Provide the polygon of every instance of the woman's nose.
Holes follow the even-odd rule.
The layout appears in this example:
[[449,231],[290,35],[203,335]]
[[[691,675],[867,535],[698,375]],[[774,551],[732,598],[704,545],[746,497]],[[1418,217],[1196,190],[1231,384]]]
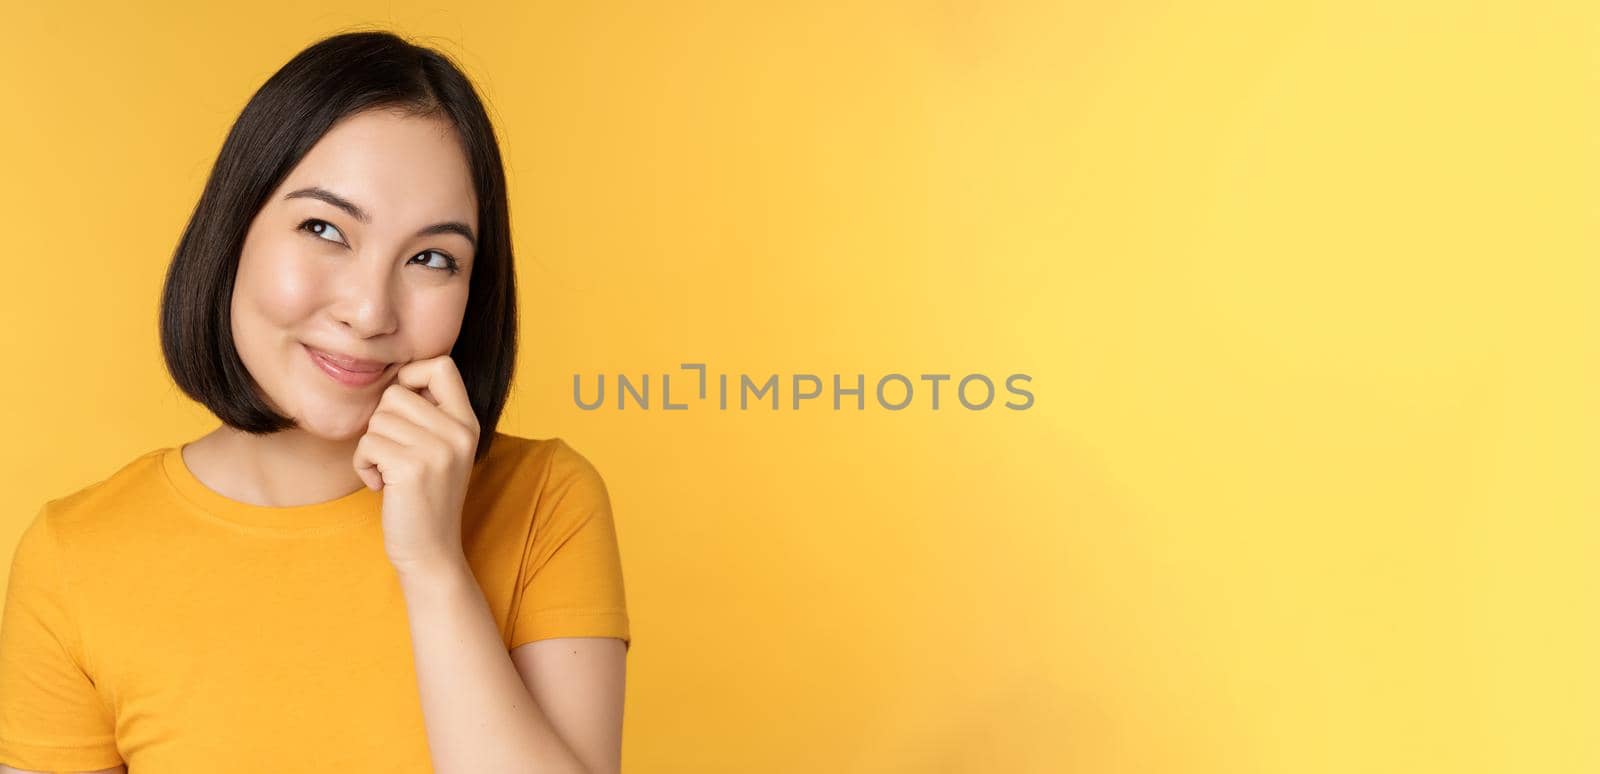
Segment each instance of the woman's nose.
[[393,332],[396,326],[393,273],[385,262],[377,260],[362,260],[349,263],[350,270],[337,275],[330,280],[340,284],[335,293],[337,300],[332,311],[335,318],[349,326],[355,334],[364,338]]

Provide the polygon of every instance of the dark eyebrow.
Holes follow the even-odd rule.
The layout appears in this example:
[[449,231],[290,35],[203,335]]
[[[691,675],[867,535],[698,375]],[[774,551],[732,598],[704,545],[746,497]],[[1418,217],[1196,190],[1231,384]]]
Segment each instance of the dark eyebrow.
[[435,224],[424,228],[418,232],[415,236],[423,236],[452,233],[459,234],[467,240],[476,251],[476,240],[470,228],[465,224],[458,221],[453,221]]
[[370,216],[357,205],[325,189],[314,186],[293,191],[285,195],[284,200],[301,197],[318,199],[339,208],[363,223],[370,223]]
[[[370,215],[352,202],[332,192],[320,187],[313,186],[296,190],[285,195],[283,199],[302,198],[311,198],[319,200],[341,209],[362,223],[371,223]],[[470,227],[460,221],[449,221],[428,226],[416,232],[416,236],[423,236],[454,233],[466,238],[476,250],[476,239]]]

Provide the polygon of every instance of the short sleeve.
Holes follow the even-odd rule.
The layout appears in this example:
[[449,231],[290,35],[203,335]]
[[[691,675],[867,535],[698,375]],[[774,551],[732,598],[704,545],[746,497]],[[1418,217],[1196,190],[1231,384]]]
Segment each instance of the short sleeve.
[[11,562],[0,624],[0,763],[25,770],[58,771],[82,771],[110,768],[123,763],[115,743],[112,714],[101,698],[84,666],[81,636],[76,621],[62,555],[53,532],[46,503],[23,532]]
[[549,475],[535,507],[532,538],[518,579],[521,586],[520,600],[512,619],[510,644],[513,648],[531,641],[560,637],[615,637],[632,647],[618,540],[607,488],[597,469],[584,457],[558,438],[551,458]]

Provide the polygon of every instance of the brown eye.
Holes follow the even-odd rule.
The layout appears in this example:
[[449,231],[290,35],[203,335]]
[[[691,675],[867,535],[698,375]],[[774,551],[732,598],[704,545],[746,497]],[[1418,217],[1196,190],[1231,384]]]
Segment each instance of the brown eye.
[[453,275],[459,271],[459,265],[457,261],[450,256],[437,250],[427,250],[415,257],[423,257],[431,254],[444,260],[445,265],[441,266],[429,266],[428,268],[440,271],[446,271]]
[[335,234],[337,238],[327,240],[342,244],[344,239],[337,228],[330,223],[319,219],[311,218],[300,223],[298,228],[312,234],[326,239],[328,234]]

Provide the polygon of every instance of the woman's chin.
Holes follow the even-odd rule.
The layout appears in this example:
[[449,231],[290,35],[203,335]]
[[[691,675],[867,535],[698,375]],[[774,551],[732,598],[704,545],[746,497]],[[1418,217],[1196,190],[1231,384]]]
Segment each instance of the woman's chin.
[[374,407],[357,411],[345,406],[340,408],[307,409],[296,417],[297,425],[306,433],[325,440],[340,441],[358,438],[366,432]]

